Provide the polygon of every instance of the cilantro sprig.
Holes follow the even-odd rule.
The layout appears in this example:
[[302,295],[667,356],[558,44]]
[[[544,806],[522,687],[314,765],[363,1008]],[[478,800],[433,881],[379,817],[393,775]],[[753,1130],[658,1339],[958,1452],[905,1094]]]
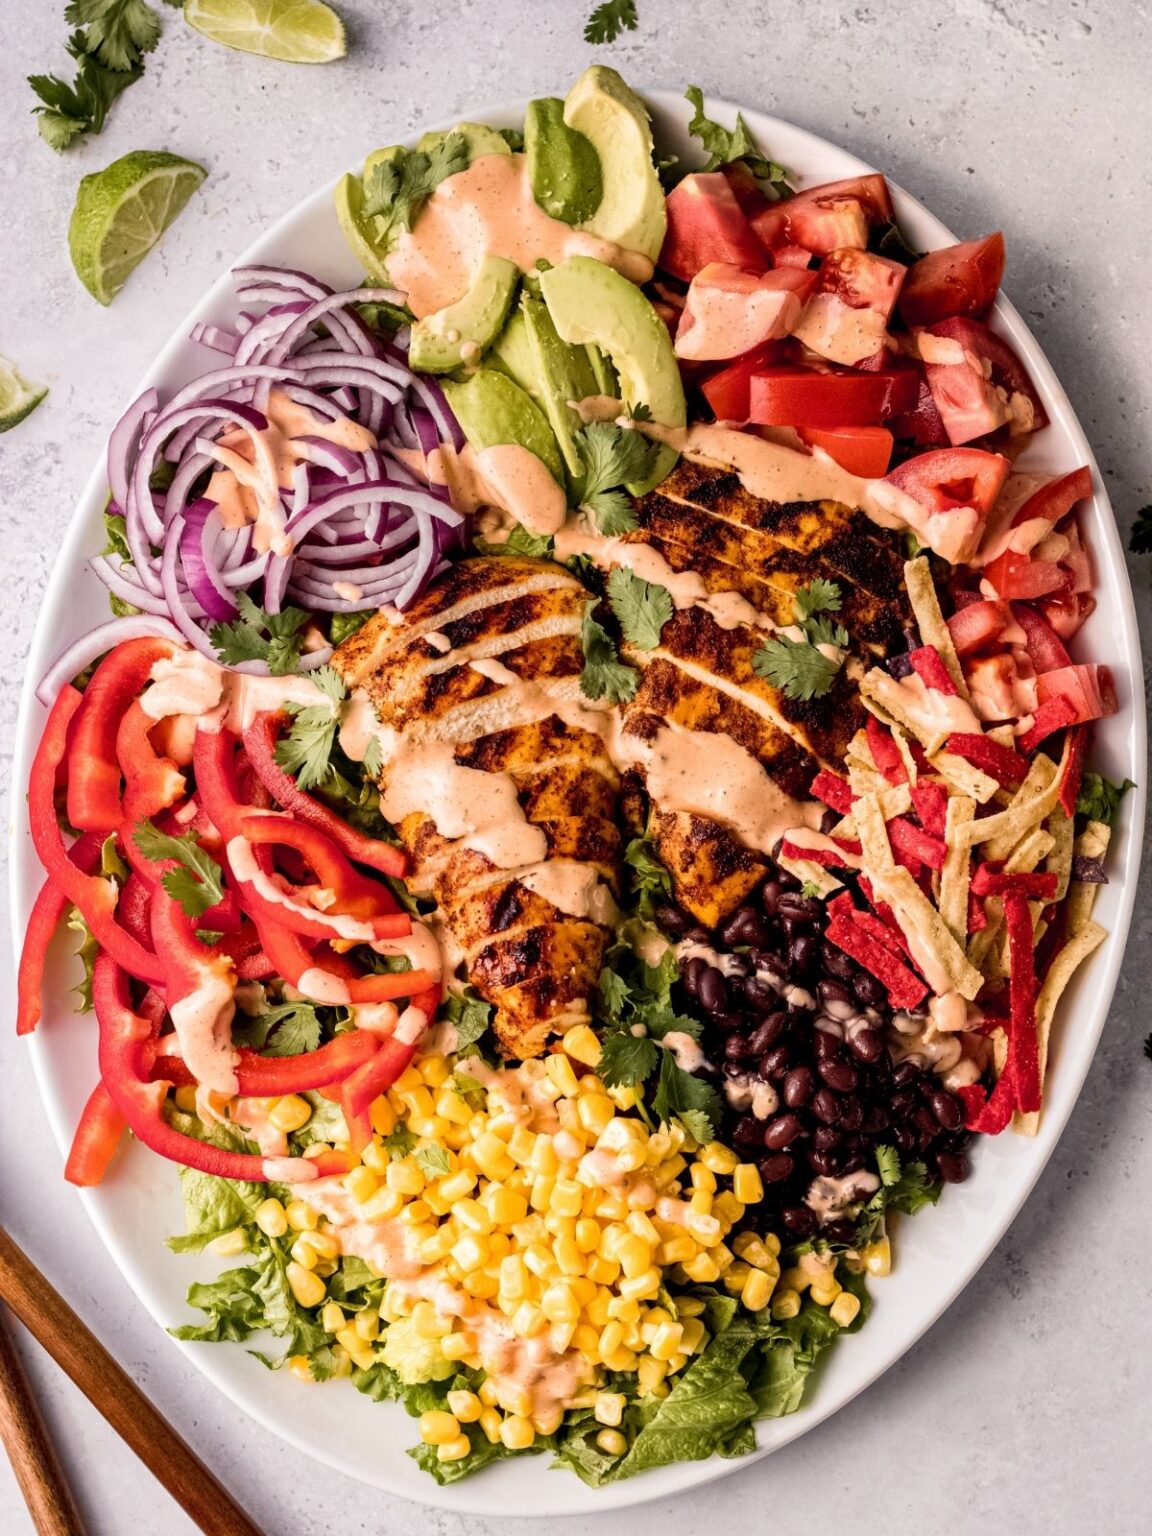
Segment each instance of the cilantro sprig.
[[[590,422],[574,435],[583,470],[579,492],[579,505],[591,516],[599,532],[607,536],[618,536],[636,529],[637,521],[631,498],[623,487],[646,479],[659,448],[635,430],[611,421]],[[632,408],[633,420],[647,420],[649,413],[642,404]]]
[[1129,538],[1129,548],[1133,553],[1140,554],[1152,553],[1152,503],[1143,507],[1137,512]]
[[585,696],[594,700],[604,699],[610,704],[626,703],[633,698],[638,688],[640,676],[637,670],[620,662],[614,641],[594,615],[597,604],[596,599],[588,599],[581,627],[581,640],[585,662],[580,678],[580,687]]
[[386,247],[398,231],[410,230],[415,217],[441,181],[468,168],[469,150],[464,134],[451,131],[427,150],[402,150],[373,166],[364,184],[363,213],[375,221],[374,232],[378,241]]
[[52,75],[31,75],[27,80],[40,103],[34,108],[41,136],[50,147],[60,153],[87,135],[101,132],[110,109],[119,96],[143,74],[145,55],[154,49],[161,33],[161,21],[154,8],[143,0],[71,0],[65,9],[65,20],[75,28],[65,47],[77,66],[72,84]]
[[1127,792],[1136,785],[1126,777],[1121,784],[1114,783],[1102,775],[1092,772],[1084,772],[1080,790],[1075,809],[1077,813],[1110,826],[1113,824],[1123,799]]
[[[330,776],[332,755],[335,748],[340,721],[339,706],[346,697],[346,687],[339,673],[331,666],[322,666],[308,675],[324,698],[313,705],[296,701],[285,701],[285,709],[294,718],[289,733],[277,744],[276,757],[281,767],[294,775],[301,790],[323,784]],[[371,776],[379,767],[377,752],[365,754],[364,771]]]
[[792,594],[797,622],[802,638],[780,633],[765,642],[753,655],[753,670],[794,701],[805,702],[825,696],[831,689],[842,663],[817,648],[823,645],[846,648],[850,638],[843,626],[826,615],[839,611],[842,600],[841,588],[834,582],[818,577]]
[[242,1023],[234,1026],[233,1033],[235,1042],[260,1051],[268,1057],[287,1057],[303,1054],[318,1048],[324,1033],[324,1022],[315,1004],[299,999],[274,1005]]
[[738,163],[744,165],[758,181],[765,183],[777,199],[791,196],[793,191],[786,170],[763,153],[741,114],[737,114],[735,130],[729,130],[707,117],[704,111],[703,93],[698,86],[689,85],[684,95],[694,109],[694,114],[688,126],[689,132],[700,140],[709,157],[704,167],[705,172],[725,165]]
[[608,602],[619,623],[625,639],[639,649],[652,650],[659,645],[663,626],[673,617],[674,607],[671,595],[666,587],[637,577],[626,565],[613,568],[608,581]]
[[623,30],[635,30],[637,26],[637,12],[635,0],[604,0],[593,11],[586,22],[583,35],[586,42],[596,45],[610,43],[616,40]]
[[180,905],[186,916],[195,920],[224,899],[223,875],[221,866],[200,844],[197,834],[191,831],[176,835],[161,832],[151,821],[142,821],[136,826],[133,836],[135,844],[144,857],[154,862],[175,861],[178,867],[165,871],[161,878],[163,887],[170,897]]
[[233,666],[245,661],[266,660],[271,675],[286,675],[298,671],[303,639],[303,631],[311,616],[304,610],[290,606],[274,614],[262,610],[246,592],[239,591],[234,598],[240,616],[235,620],[214,625],[210,632],[210,640],[223,664]]

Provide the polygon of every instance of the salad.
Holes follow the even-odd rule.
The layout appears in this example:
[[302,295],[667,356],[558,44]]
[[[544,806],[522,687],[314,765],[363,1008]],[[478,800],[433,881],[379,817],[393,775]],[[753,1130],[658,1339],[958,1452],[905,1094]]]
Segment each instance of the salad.
[[1123,789],[1088,768],[1091,724],[1119,707],[1108,664],[1075,654],[1094,583],[1077,513],[1092,476],[1017,471],[1014,460],[1048,420],[1028,371],[987,319],[1005,264],[1001,234],[920,255],[904,243],[883,175],[800,186],[749,134],[711,121],[690,87],[702,169],[660,158],[644,103],[611,68],[594,67],[564,97],[531,102],[521,132],[474,123],[374,152],[338,186],[335,212],[367,276],[353,291],[276,266],[237,269],[232,323],[196,327],[203,370],[167,399],[150,389],[126,411],[108,443],[107,549],[93,560],[113,616],[59,659],[38,690],[48,713],[27,796],[31,834],[46,875],[20,959],[18,1029],[35,1030],[56,928],[77,932],[101,1067],[65,1169],[78,1186],[114,1178],[125,1133],[179,1166],[188,1226],[169,1246],[231,1261],[191,1289],[181,1339],[258,1342],[263,1366],[403,1404],[418,1421],[413,1457],[441,1483],[514,1455],[544,1452],[594,1486],[673,1462],[754,1450],[756,1420],[795,1412],[825,1351],[869,1317],[868,1279],[889,1273],[893,1224],[967,1178],[973,1137],[1037,1131],[1057,1001],[1104,933],[1091,915]]

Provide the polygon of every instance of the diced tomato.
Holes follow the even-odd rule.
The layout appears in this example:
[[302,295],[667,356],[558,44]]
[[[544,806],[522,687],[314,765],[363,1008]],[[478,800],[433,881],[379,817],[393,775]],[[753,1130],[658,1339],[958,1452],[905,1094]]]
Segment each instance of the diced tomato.
[[887,328],[906,269],[896,262],[864,250],[843,247],[826,256],[820,268],[818,290],[811,296],[793,333],[809,348],[830,361],[850,366],[872,357],[882,348]]
[[916,333],[930,388],[951,442],[959,445],[1007,426],[1010,435],[1020,435],[1046,426],[1048,419],[1033,382],[1011,346],[978,320],[958,318],[945,320]]
[[964,657],[989,645],[998,639],[1011,618],[1011,610],[1006,602],[977,599],[958,608],[947,621],[953,644],[959,656]]
[[742,210],[729,180],[720,172],[688,174],[667,196],[667,231],[658,264],[661,269],[684,281],[690,281],[703,267],[713,262],[724,262],[761,272],[769,266],[769,258]]
[[981,239],[964,242],[926,254],[910,266],[899,300],[900,313],[908,325],[930,325],[947,318],[979,316],[991,306],[999,289],[1005,267],[1005,247],[1003,235],[997,232]]
[[1096,606],[1095,599],[1086,593],[1070,593],[1046,597],[1037,602],[1037,607],[1057,635],[1065,641],[1073,637]]
[[1081,664],[1067,666],[1041,674],[1037,679],[1037,695],[1040,705],[1062,698],[1074,711],[1074,719],[1071,723],[1082,724],[1115,713],[1118,706],[1117,696],[1110,669],[1101,664]]
[[881,478],[886,472],[890,461],[893,445],[893,434],[887,428],[876,426],[861,426],[838,428],[819,428],[807,426],[800,430],[800,435],[809,445],[823,449],[839,465],[851,473],[863,478]]
[[780,348],[770,344],[713,373],[701,383],[701,390],[718,421],[745,424],[749,419],[749,393],[751,376],[758,370],[775,361],[782,353]]
[[722,167],[721,172],[728,182],[739,205],[746,218],[750,220],[773,205],[754,175],[742,161],[733,161]]
[[[1057,556],[1057,563],[1069,573],[1072,582],[1071,591],[1076,594],[1090,593],[1092,589],[1093,581],[1090,554],[1083,542],[1077,518],[1071,517],[1054,531],[1054,537],[1067,539],[1068,548]],[[1045,548],[1042,544],[1036,551],[1042,556],[1046,553]]]
[[1056,562],[1029,558],[1028,554],[1019,554],[1012,550],[1008,550],[988,565],[984,572],[984,579],[999,597],[1011,600],[1030,600],[1051,594],[1071,591],[1071,577]]
[[1002,456],[967,447],[932,450],[908,460],[889,473],[886,480],[929,511],[929,517],[945,513],[955,515],[956,527],[940,532],[948,534],[946,550],[934,539],[930,541],[955,564],[963,563],[972,557],[979,546],[988,516],[1010,469],[1009,461]]
[[1091,496],[1093,488],[1090,470],[1085,466],[1047,482],[1034,492],[1015,513],[1011,526],[1017,527],[1035,520],[1044,520],[1054,525],[1067,515],[1077,503]]
[[910,371],[871,373],[804,370],[784,367],[764,367],[752,374],[750,389],[750,419],[758,424],[837,428],[877,424],[909,408],[913,402],[917,376]]
[[691,361],[719,361],[742,356],[769,341],[787,337],[801,317],[804,305],[817,285],[817,274],[790,268],[754,273],[729,263],[713,262],[702,268],[691,281],[675,340],[676,356]]
[[891,199],[884,177],[877,173],[824,184],[807,190],[784,202],[771,205],[752,220],[753,228],[762,242],[772,250],[784,245],[795,245],[815,254],[824,255],[839,248],[865,249],[870,224],[887,222],[893,218]]
[[925,448],[948,446],[949,438],[940,413],[928,384],[926,374],[917,372],[918,385],[916,401],[910,410],[892,418],[891,425],[894,436],[897,440],[911,440],[914,445]]
[[1070,658],[1060,638],[1047,621],[1036,609],[1025,603],[1012,603],[1011,612],[1024,631],[1028,653],[1037,673],[1051,672],[1070,665]]

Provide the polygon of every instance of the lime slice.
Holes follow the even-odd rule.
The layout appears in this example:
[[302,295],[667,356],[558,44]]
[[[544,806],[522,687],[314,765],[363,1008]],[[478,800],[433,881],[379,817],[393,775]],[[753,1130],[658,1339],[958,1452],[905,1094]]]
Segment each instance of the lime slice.
[[81,181],[69,228],[69,248],[76,274],[99,302],[109,305],[136,266],[158,241],[208,174],[203,167],[172,154],[158,151],[135,151]]
[[4,433],[19,424],[38,406],[48,393],[47,387],[31,384],[23,378],[13,363],[0,355],[0,433]]
[[344,27],[339,15],[320,0],[185,0],[184,17],[192,27],[213,41],[235,49],[287,62],[309,64],[330,62],[345,56],[346,44]]

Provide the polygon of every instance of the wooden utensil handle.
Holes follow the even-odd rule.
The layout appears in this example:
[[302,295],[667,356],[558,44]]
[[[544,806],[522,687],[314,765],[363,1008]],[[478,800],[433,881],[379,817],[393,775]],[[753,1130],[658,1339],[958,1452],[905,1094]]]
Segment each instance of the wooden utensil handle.
[[246,1513],[143,1394],[13,1240],[0,1227],[0,1297],[207,1536],[263,1536]]
[[9,1335],[6,1317],[0,1311],[0,1433],[26,1504],[39,1536],[84,1536],[85,1529],[33,1396],[22,1365]]

